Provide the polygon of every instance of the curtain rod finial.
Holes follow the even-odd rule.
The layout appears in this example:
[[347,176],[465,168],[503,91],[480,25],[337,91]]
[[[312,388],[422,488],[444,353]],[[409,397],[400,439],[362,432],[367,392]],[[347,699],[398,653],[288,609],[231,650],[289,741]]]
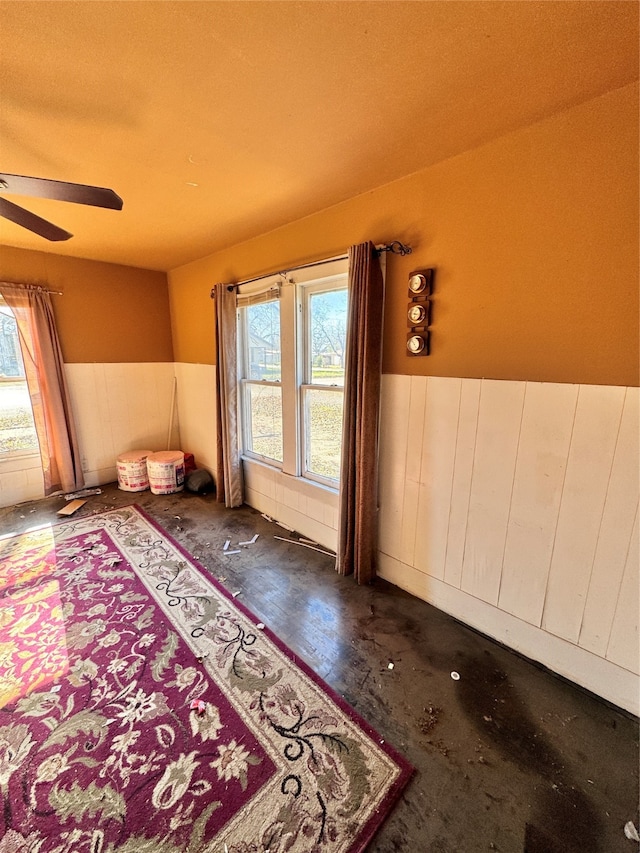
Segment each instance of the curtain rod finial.
[[378,253],[387,252],[404,256],[412,253],[412,248],[409,246],[404,244],[399,241],[393,241],[389,244],[385,244],[377,249]]

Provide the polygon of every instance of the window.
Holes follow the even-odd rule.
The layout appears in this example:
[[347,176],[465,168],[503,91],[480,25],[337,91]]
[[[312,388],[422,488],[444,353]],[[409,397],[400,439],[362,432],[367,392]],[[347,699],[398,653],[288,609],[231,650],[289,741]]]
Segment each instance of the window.
[[282,276],[273,277],[239,288],[239,343],[240,399],[243,454],[279,468],[285,473],[336,488],[339,480],[341,453],[347,319],[347,261],[343,260]]
[[280,332],[280,306],[279,299],[255,304],[249,304],[244,309],[244,366],[245,434],[244,446],[246,451],[262,458],[283,462],[283,441]]
[[25,377],[25,373],[18,335],[17,324],[10,309],[0,296],[0,458],[7,458],[8,454],[15,455],[33,454],[38,452],[38,444],[33,417],[30,398]]
[[346,348],[347,291],[344,286],[336,288],[335,283],[311,285],[304,290],[305,307],[303,312],[304,322],[305,357],[304,383],[301,387],[304,430],[303,437],[303,471],[305,476],[323,478],[338,481],[340,472],[340,455],[342,440],[342,418],[344,391],[344,360]]

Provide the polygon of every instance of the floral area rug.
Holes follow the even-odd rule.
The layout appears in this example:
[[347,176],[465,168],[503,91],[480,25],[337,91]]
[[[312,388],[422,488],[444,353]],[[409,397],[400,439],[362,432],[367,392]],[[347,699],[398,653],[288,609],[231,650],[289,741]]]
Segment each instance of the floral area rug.
[[411,775],[411,767],[336,695],[139,509],[130,507],[0,539],[0,853],[329,853],[354,853],[365,848]]

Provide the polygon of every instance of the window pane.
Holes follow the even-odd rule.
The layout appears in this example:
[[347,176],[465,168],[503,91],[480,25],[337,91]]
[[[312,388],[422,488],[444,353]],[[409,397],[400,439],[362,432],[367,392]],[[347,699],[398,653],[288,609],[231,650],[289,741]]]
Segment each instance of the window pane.
[[247,434],[248,450],[266,457],[282,462],[283,456],[281,389],[275,386],[247,384]]
[[340,474],[340,460],[342,437],[343,393],[339,391],[314,390],[307,388],[305,392],[307,472],[337,480]]
[[256,380],[281,381],[280,317],[280,305],[279,300],[247,306],[246,311],[247,330],[248,338],[247,342],[249,361],[246,372],[246,378]]
[[30,399],[25,379],[24,367],[18,339],[16,322],[7,306],[0,304],[0,453],[15,452],[38,452],[38,446]]
[[347,314],[347,289],[311,293],[309,300],[309,327],[311,364],[310,369],[310,384],[344,385],[344,362],[346,342]]

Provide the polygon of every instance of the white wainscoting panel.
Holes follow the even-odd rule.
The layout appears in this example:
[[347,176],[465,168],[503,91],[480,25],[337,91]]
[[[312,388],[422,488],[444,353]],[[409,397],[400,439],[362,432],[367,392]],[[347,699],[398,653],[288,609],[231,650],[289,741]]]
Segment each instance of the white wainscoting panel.
[[462,587],[467,593],[493,604],[498,602],[501,571],[505,547],[517,452],[523,409],[525,383],[509,381],[504,382],[483,380],[481,385],[476,440],[462,572]]
[[[638,389],[487,380],[385,375],[382,384],[379,545],[382,576],[629,710],[640,713],[640,686],[638,682],[638,466],[639,462]],[[415,470],[420,470],[416,502]],[[424,400],[423,424],[418,423]]]
[[445,582],[460,589],[462,581],[462,570],[466,536],[478,420],[480,388],[481,384],[479,380],[462,379],[460,385],[460,401],[457,419],[452,416],[448,427],[455,439],[455,451],[449,512],[449,520],[445,567]]
[[39,456],[30,455],[26,456],[14,456],[10,459],[0,460],[0,507],[12,506],[26,501],[37,500],[44,496],[44,484],[40,460]]
[[625,387],[581,386],[579,392],[553,551],[543,614],[543,629],[577,644],[605,504],[625,395]]
[[413,458],[411,448],[422,445],[425,416],[426,383],[423,377],[410,377],[409,393],[404,466],[398,465],[398,472],[404,468],[403,483],[403,499],[401,507],[400,528],[400,558],[407,562],[413,562],[416,549],[416,542],[421,469],[420,460]]
[[[335,551],[337,547],[338,509],[338,494],[333,490],[284,474],[278,470],[254,460],[244,459],[243,464],[245,487],[245,502],[261,512],[331,551]],[[274,535],[288,537],[288,532],[274,523]]]
[[[639,495],[640,465],[639,443],[640,427],[639,415],[640,403],[640,388],[627,388],[624,405],[599,533],[579,638],[579,645],[601,655],[605,655],[609,638],[609,628],[613,622],[623,576],[629,557],[635,551],[637,563],[637,526],[634,533],[634,518],[636,525]],[[636,664],[640,653],[636,646]]]
[[383,375],[381,389],[379,479],[384,500],[380,502],[379,546],[384,552],[398,554],[401,548],[406,552],[408,546],[402,544],[402,524],[404,509],[408,427],[412,377]]
[[460,406],[461,380],[450,381],[446,379],[420,377],[425,402],[423,414],[422,453],[416,455],[414,451],[416,444],[411,441],[408,448],[408,457],[420,472],[418,501],[416,506],[417,516],[414,565],[419,569],[440,579],[444,578],[450,519],[450,511],[456,448],[456,432],[451,429],[451,423],[457,422]]
[[638,611],[640,607],[640,575],[639,571],[640,557],[638,521],[637,513],[632,535],[623,578],[620,586],[616,609],[606,655],[607,659],[636,673],[640,673],[640,651],[638,621]]
[[577,400],[578,385],[526,383],[522,425],[519,442],[504,561],[502,566],[499,604],[500,608],[538,626],[541,622],[558,514],[562,493],[569,445]]
[[177,389],[177,408],[179,416],[180,432],[183,450],[193,453],[197,468],[206,468],[215,479],[217,454],[216,423],[216,365],[176,363],[175,370]]
[[129,450],[144,449],[154,451],[180,448],[179,417],[174,413],[172,433],[169,437],[170,411],[174,385],[174,363],[157,363],[95,364],[75,363],[66,365],[65,369],[82,457],[82,465],[87,486],[93,486],[115,481],[117,477],[116,460],[118,455]]

